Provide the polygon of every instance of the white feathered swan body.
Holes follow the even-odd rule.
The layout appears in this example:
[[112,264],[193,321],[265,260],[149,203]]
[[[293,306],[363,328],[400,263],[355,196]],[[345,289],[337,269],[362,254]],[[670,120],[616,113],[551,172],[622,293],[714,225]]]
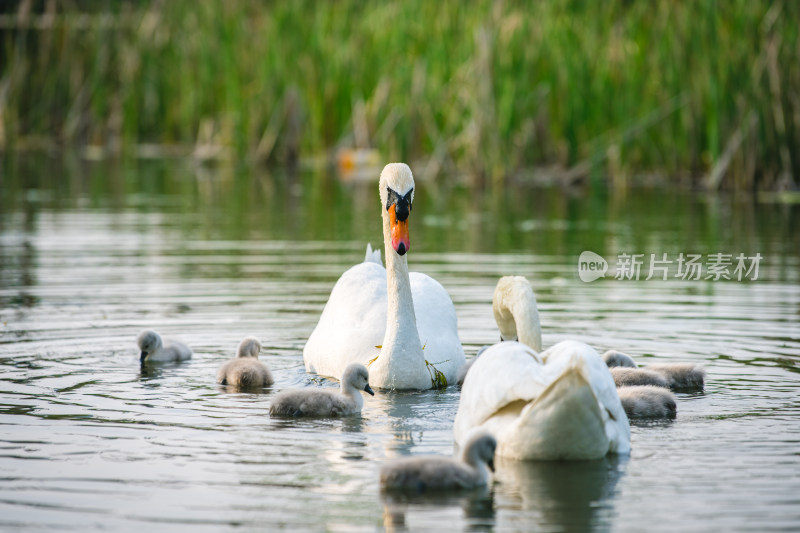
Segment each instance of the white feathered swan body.
[[[497,455],[521,460],[588,459],[600,458],[609,453],[628,453],[630,449],[630,428],[613,380],[604,361],[592,347],[578,341],[564,341],[539,354],[523,342],[505,341],[488,348],[475,362],[465,378],[454,426],[456,444],[462,445],[470,432],[477,427],[482,427],[494,435],[498,442]],[[495,317],[507,317],[505,323],[498,321],[503,339],[518,337],[532,343],[541,336],[531,286],[523,277],[503,277],[498,284],[494,298]]]
[[368,245],[365,261],[352,267],[341,276],[334,287],[317,325],[304,347],[304,362],[308,371],[327,376],[339,376],[350,361],[369,365],[371,385],[382,389],[429,389],[435,386],[436,371],[441,372],[448,383],[454,383],[457,370],[463,365],[465,357],[458,335],[455,309],[448,293],[437,281],[424,274],[413,272],[409,274],[406,253],[409,247],[408,224],[414,193],[414,180],[408,165],[396,163],[386,166],[381,174],[379,187],[382,206],[386,269],[380,263],[380,254],[372,252]]

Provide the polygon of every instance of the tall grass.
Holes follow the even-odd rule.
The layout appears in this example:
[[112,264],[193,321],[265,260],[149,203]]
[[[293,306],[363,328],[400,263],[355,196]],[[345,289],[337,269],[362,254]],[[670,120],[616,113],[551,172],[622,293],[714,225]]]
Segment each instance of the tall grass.
[[0,147],[10,150],[39,145],[80,145],[111,153],[129,153],[142,144],[190,146],[205,153],[276,162],[292,161],[297,154],[312,156],[364,142],[379,150],[385,160],[428,160],[437,168],[466,173],[498,187],[510,178],[549,172],[566,180],[600,174],[619,186],[649,173],[737,188],[793,186],[792,176],[800,176],[800,4],[789,1],[628,2],[624,0],[535,2],[364,2],[158,1],[135,3],[37,3],[25,0],[9,7],[0,24]]

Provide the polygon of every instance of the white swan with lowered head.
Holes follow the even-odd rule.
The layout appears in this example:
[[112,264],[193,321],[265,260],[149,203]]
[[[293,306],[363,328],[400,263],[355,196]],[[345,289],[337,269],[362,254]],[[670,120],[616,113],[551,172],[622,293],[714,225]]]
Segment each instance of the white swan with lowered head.
[[505,341],[488,348],[474,363],[465,377],[454,425],[454,434],[457,444],[463,445],[470,432],[477,427],[486,428],[498,441],[497,455],[524,460],[595,459],[610,453],[628,453],[630,449],[630,427],[608,368],[598,353],[588,345],[575,341],[564,341],[539,354],[527,341],[538,347],[542,344],[534,294],[526,278],[502,277],[496,288],[493,307],[503,339],[519,339],[525,342]]
[[[501,334],[501,341],[518,341],[532,348],[537,351],[541,351],[542,344],[541,337],[541,329],[535,295],[528,281],[523,277],[504,277],[498,282],[493,297],[493,314]],[[462,386],[467,373],[479,356],[491,346],[486,345],[479,349],[475,357],[464,364],[459,370],[457,376],[457,385]]]
[[339,376],[348,363],[356,361],[369,366],[371,384],[380,389],[417,390],[436,388],[455,381],[457,370],[463,365],[465,357],[458,335],[455,309],[448,293],[437,281],[424,274],[408,271],[407,254],[410,245],[409,224],[415,191],[412,173],[407,165],[400,163],[387,164],[381,173],[379,185],[386,261],[386,269],[368,245],[365,261],[352,267],[341,276],[334,287],[317,325],[304,347],[303,356],[307,371],[326,376]]

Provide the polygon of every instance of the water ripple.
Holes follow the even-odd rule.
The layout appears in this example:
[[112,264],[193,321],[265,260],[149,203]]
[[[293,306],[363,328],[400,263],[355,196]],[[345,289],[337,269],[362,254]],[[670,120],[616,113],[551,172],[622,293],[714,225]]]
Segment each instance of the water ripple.
[[[497,277],[511,273],[529,276],[538,292],[546,346],[568,337],[583,340],[602,350],[613,347],[628,351],[644,362],[686,361],[705,364],[709,381],[704,393],[679,394],[676,421],[633,423],[631,458],[612,458],[592,464],[505,464],[498,467],[497,483],[481,494],[418,501],[396,501],[379,496],[377,470],[384,459],[412,453],[452,454],[452,423],[458,404],[458,390],[384,394],[368,399],[361,419],[280,421],[267,415],[274,393],[295,386],[337,387],[337,382],[306,375],[301,352],[338,275],[363,256],[364,241],[217,240],[188,235],[162,214],[102,212],[40,213],[35,230],[21,230],[15,214],[6,218],[0,241],[4,267],[0,268],[0,463],[0,529],[129,530],[145,527],[220,530],[273,526],[291,530],[371,530],[404,524],[411,529],[447,529],[546,530],[698,530],[797,529],[800,486],[800,401],[800,337],[798,329],[799,283],[769,267],[758,283],[578,281],[571,254],[421,252],[411,257],[412,268],[436,276],[451,293],[458,312],[460,332],[468,357],[499,339],[489,303]],[[214,383],[215,372],[247,334],[264,340],[263,358],[273,370],[277,383],[260,394],[232,393]],[[196,356],[187,363],[140,368],[134,336],[147,326],[191,344]],[[798,267],[796,257],[785,258],[791,268]]]

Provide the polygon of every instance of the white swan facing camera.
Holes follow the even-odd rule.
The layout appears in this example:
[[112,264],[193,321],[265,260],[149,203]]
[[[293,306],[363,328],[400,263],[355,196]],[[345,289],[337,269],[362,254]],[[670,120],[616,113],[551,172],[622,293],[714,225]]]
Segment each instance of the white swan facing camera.
[[359,362],[368,366],[371,384],[380,389],[417,390],[437,388],[454,383],[457,371],[464,363],[465,357],[458,335],[455,309],[448,293],[436,280],[424,274],[408,271],[407,254],[411,246],[409,227],[416,186],[410,168],[402,163],[391,163],[382,170],[379,183],[386,267],[380,265],[380,255],[368,245],[365,261],[352,267],[341,276],[334,287],[317,325],[306,343],[303,353],[306,370],[325,376],[339,376],[348,363]]

